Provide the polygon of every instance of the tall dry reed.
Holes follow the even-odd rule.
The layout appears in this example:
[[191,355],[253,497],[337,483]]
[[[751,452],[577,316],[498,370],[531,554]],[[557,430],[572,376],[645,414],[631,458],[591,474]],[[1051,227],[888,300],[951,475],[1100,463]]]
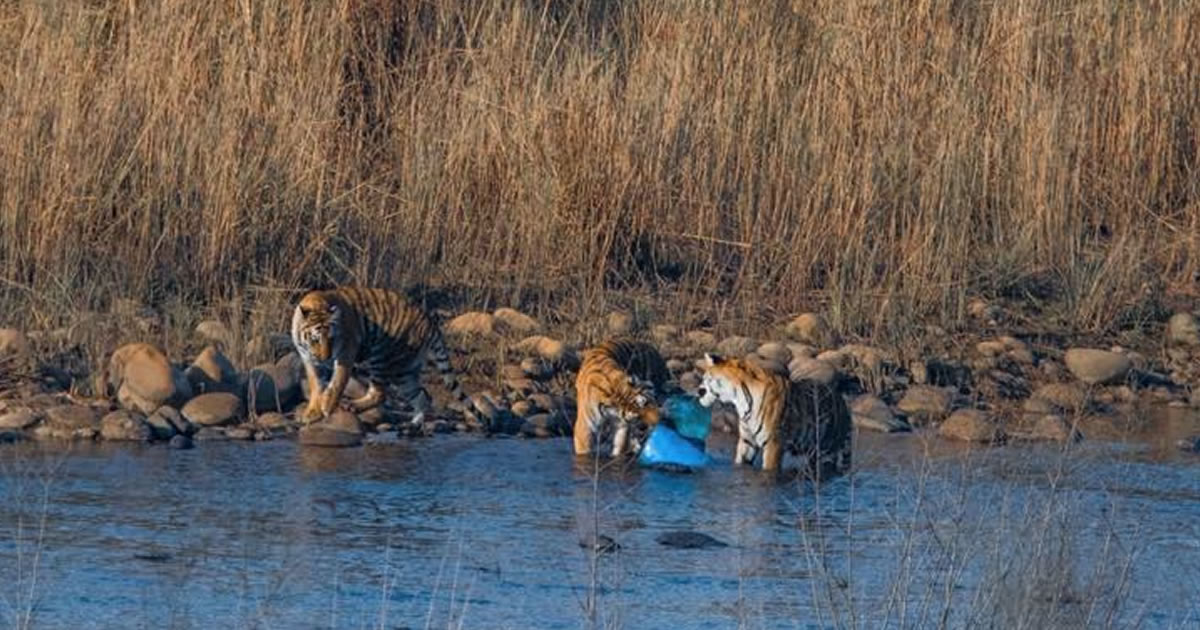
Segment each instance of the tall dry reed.
[[9,319],[27,312],[47,322],[124,297],[206,303],[242,295],[248,286],[295,288],[329,282],[446,285],[479,304],[508,301],[558,314],[598,311],[615,291],[652,296],[695,319],[729,317],[768,322],[803,308],[822,307],[841,331],[866,335],[903,334],[918,320],[959,320],[971,296],[1035,297],[1055,306],[1064,324],[1103,333],[1168,289],[1195,291],[1200,263],[1200,3],[1168,0],[691,2],[524,0],[422,2],[243,0],[209,3],[126,0],[54,3],[28,0],[0,5],[0,301]]

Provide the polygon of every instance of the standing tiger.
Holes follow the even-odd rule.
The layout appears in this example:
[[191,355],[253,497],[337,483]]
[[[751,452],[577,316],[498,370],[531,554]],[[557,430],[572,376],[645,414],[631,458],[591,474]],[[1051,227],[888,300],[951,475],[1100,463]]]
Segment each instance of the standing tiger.
[[735,406],[739,419],[738,428],[739,440],[733,464],[751,464],[761,449],[762,453],[762,470],[779,471],[784,448],[792,455],[803,457],[805,471],[818,477],[844,473],[851,464],[852,418],[844,399],[833,387],[811,380],[793,382],[783,375],[765,370],[749,361],[706,354],[702,362],[705,371],[699,392],[701,405],[710,406],[719,400]]
[[582,363],[576,379],[577,415],[574,427],[574,450],[577,455],[588,454],[615,421],[612,454],[615,458],[623,454],[630,440],[630,429],[635,431],[634,442],[640,442],[639,434],[643,434],[658,423],[659,417],[655,390],[661,390],[671,377],[664,360],[651,344],[630,339],[613,339],[585,350]]
[[[355,365],[365,365],[369,386],[365,395],[348,402],[353,411],[360,412],[377,407],[385,399],[385,388],[390,384],[398,386],[400,392],[416,412],[413,423],[418,425],[432,408],[432,399],[420,383],[420,373],[427,358],[431,356],[447,387],[469,414],[472,406],[452,371],[442,332],[432,316],[396,292],[375,288],[342,287],[329,290],[307,292],[298,302],[292,317],[292,340],[303,362],[309,386],[309,402],[303,416],[306,423],[328,416],[336,409]],[[333,371],[327,387],[323,387],[318,369]]]

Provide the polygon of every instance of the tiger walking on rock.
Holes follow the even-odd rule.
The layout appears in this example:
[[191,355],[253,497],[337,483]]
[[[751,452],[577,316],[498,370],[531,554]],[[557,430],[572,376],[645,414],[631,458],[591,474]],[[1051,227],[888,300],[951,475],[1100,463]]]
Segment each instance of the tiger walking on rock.
[[[376,288],[340,287],[328,290],[315,290],[304,294],[293,311],[291,334],[293,342],[303,362],[309,387],[309,403],[303,414],[305,424],[328,417],[337,407],[355,366],[364,366],[369,386],[365,395],[349,401],[349,408],[358,414],[383,403],[388,385],[395,385],[416,413],[411,422],[419,425],[432,408],[432,400],[420,382],[420,373],[427,359],[431,358],[442,375],[444,383],[469,416],[473,405],[462,389],[452,369],[441,329],[433,316],[394,291]],[[331,374],[326,387],[321,377],[321,370]]]

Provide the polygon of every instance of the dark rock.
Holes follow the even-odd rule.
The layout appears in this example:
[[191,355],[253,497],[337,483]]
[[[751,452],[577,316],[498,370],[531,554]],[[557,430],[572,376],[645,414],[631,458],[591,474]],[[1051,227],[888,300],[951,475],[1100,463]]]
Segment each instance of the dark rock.
[[610,537],[602,534],[596,536],[590,540],[582,539],[578,542],[580,547],[599,554],[610,553],[620,550],[621,546],[614,540]]
[[709,535],[694,531],[681,530],[665,532],[656,536],[655,540],[665,546],[683,549],[694,549],[727,547],[727,544]]
[[194,448],[194,443],[192,438],[187,435],[182,434],[178,434],[169,439],[168,445],[169,448],[177,450],[184,450]]

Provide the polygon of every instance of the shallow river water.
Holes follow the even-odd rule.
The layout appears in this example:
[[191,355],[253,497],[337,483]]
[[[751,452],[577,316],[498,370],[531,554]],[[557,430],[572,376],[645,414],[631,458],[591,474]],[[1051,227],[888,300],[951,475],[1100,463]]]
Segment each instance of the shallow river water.
[[[1174,452],[1173,439],[1200,429],[1196,416],[1163,416],[1141,437],[1120,442],[1086,439],[1065,456],[1053,445],[967,448],[919,434],[894,436],[860,433],[856,439],[856,472],[819,489],[795,483],[767,483],[759,473],[729,467],[730,442],[725,435],[711,439],[719,464],[691,475],[609,464],[595,476],[591,463],[574,461],[568,440],[487,439],[454,435],[346,450],[301,447],[294,442],[202,443],[188,452],[153,446],[77,445],[67,452],[26,444],[0,448],[0,578],[6,586],[1,604],[5,625],[39,628],[574,628],[597,626],[626,628],[1027,627],[1200,627],[1200,457]],[[668,548],[655,539],[673,529],[705,533],[729,546],[697,549]],[[580,546],[595,531],[616,541],[619,550],[598,554]]]

